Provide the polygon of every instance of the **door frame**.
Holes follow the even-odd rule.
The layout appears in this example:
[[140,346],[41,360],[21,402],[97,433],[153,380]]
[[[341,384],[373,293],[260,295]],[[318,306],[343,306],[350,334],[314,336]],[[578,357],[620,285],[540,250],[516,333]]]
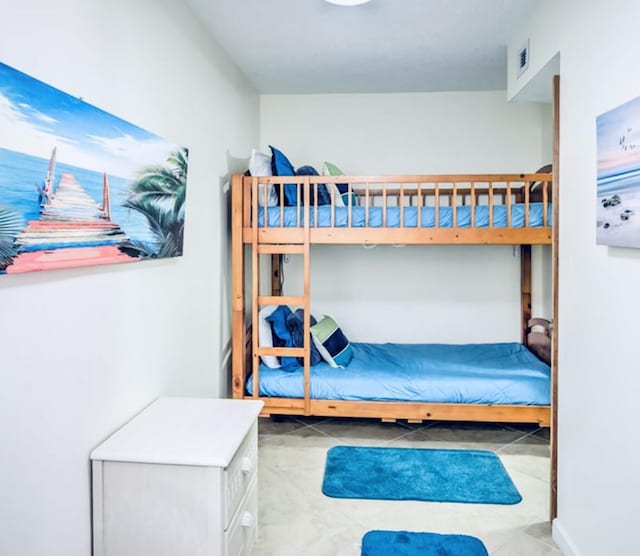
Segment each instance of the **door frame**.
[[556,74],[553,78],[552,125],[553,129],[552,193],[553,213],[552,262],[552,307],[553,317],[551,363],[551,399],[552,409],[550,435],[550,520],[557,518],[557,477],[558,443],[558,321],[559,249],[559,151],[560,129],[560,76]]

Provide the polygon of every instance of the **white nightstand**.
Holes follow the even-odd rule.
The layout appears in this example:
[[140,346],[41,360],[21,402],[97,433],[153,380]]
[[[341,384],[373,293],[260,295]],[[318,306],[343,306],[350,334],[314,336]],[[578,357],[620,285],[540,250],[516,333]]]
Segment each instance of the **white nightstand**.
[[94,556],[237,556],[249,553],[257,535],[257,417],[263,405],[262,401],[186,398],[159,398],[92,452],[93,516],[93,538]]

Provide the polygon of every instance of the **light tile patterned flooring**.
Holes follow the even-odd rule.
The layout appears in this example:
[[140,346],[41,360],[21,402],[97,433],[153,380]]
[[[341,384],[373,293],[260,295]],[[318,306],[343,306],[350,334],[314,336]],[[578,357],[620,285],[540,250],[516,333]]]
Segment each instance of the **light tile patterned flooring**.
[[[384,423],[376,420],[279,417],[259,420],[259,536],[252,556],[359,556],[362,536],[369,530],[378,529],[467,534],[481,538],[491,556],[528,556],[561,555],[553,541],[548,520],[549,502],[549,431],[530,425],[513,425],[435,422],[418,425],[404,422]],[[336,445],[347,445],[474,449],[489,450],[498,454],[523,498],[518,505],[493,505],[338,499],[323,496],[321,488],[327,449]]]

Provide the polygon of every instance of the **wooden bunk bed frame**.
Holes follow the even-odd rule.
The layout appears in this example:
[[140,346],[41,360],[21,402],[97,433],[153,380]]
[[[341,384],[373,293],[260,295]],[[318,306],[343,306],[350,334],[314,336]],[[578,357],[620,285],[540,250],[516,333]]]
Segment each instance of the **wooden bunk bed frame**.
[[[262,415],[289,415],[378,418],[384,421],[403,419],[413,422],[435,420],[537,423],[541,426],[550,426],[551,406],[520,405],[323,400],[310,398],[310,246],[316,244],[416,244],[465,245],[508,244],[519,245],[521,256],[521,341],[526,346],[534,339],[538,356],[549,349],[551,335],[549,322],[531,318],[531,246],[535,244],[552,244],[551,218],[552,173],[527,174],[426,175],[404,176],[306,176],[254,177],[239,174],[232,176],[232,396],[237,399],[260,399],[265,403]],[[300,348],[259,347],[257,337],[259,308],[265,305],[287,305],[304,308],[304,346]],[[304,398],[283,398],[259,396],[260,355],[303,357]],[[303,258],[304,287],[302,296],[284,296],[281,290],[280,255],[300,254]],[[387,227],[387,209],[394,207],[429,207],[435,215],[433,227],[422,226],[422,208],[415,211],[417,222],[405,226],[405,210],[398,210],[399,220],[394,227]],[[299,218],[295,226],[285,226],[284,187],[297,186],[297,214],[309,216]],[[318,212],[322,207],[313,204],[312,199],[318,199],[318,190],[324,183],[330,195],[330,222],[319,223]],[[260,295],[260,256],[269,256],[271,263],[271,296]],[[457,210],[468,205],[470,221],[465,227],[440,226],[440,213],[448,210],[453,223],[458,223]],[[266,209],[268,184],[273,184],[279,193],[279,205]],[[530,227],[532,203],[542,204],[542,222]],[[330,184],[347,186],[347,206],[339,209],[337,188]],[[502,205],[508,225],[494,226],[494,209]],[[481,227],[476,225],[476,207],[487,207],[488,221]],[[354,206],[364,207],[364,221],[355,226],[351,215]],[[382,221],[375,228],[370,221],[370,209],[380,207]],[[524,213],[521,227],[512,226],[516,204]],[[247,296],[245,257],[250,258],[251,293]],[[346,210],[348,219],[344,226],[336,225],[337,210]],[[279,212],[278,224],[269,224],[266,210]],[[253,394],[247,394],[244,389],[251,373],[254,381]],[[246,326],[248,313],[252,325]],[[247,300],[250,296],[251,302],[249,314]]]

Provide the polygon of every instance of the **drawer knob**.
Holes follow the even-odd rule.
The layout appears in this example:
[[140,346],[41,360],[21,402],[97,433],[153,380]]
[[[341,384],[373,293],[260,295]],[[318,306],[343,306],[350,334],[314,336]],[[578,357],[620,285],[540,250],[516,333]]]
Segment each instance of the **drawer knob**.
[[242,458],[241,464],[241,468],[242,472],[247,473],[248,473],[252,470],[253,466],[253,462],[251,458],[247,456],[246,456]]
[[241,521],[241,526],[247,528],[248,528],[252,527],[254,520],[252,515],[249,511],[245,511],[242,516]]

